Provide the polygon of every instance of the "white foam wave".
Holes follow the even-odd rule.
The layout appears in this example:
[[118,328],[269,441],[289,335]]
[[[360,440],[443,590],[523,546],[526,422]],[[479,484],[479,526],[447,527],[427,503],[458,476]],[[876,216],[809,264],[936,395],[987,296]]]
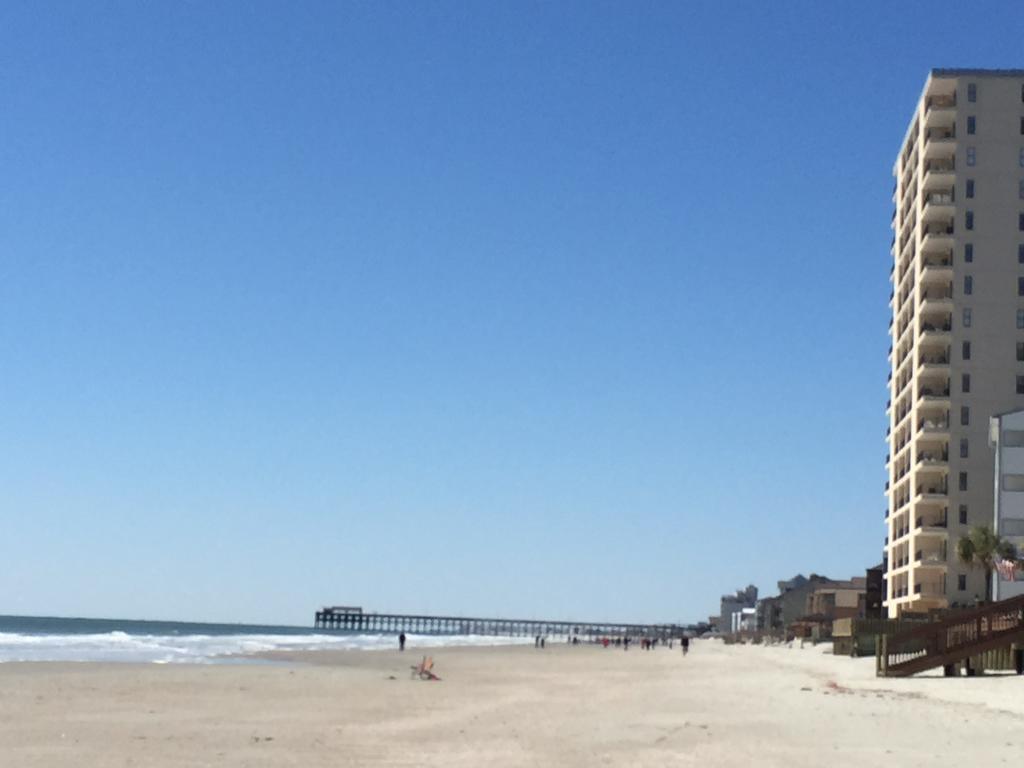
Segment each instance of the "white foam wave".
[[[242,635],[135,635],[116,631],[102,634],[38,634],[0,633],[0,662],[79,662],[220,663],[235,655],[280,650],[379,650],[396,648],[396,640],[394,635],[343,635],[321,634],[295,635],[256,634]],[[531,638],[515,638],[477,635],[409,635],[406,643],[409,649],[449,646],[482,646],[532,642]]]

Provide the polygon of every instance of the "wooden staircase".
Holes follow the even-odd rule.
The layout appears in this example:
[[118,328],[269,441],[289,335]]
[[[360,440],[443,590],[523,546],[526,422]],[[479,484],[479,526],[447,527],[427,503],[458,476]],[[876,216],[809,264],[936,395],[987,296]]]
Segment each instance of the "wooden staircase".
[[957,613],[946,618],[882,637],[876,657],[876,674],[883,677],[904,677],[937,667],[944,667],[949,675],[953,666],[988,651],[1024,642],[1024,595]]

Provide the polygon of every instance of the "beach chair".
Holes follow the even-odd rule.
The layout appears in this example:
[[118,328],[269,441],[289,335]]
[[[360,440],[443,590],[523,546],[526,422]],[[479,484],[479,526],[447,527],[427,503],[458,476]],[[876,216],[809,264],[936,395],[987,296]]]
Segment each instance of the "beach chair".
[[432,657],[424,656],[420,664],[411,666],[412,673],[410,677],[418,677],[423,680],[431,680],[440,681],[440,679],[433,671],[433,661]]

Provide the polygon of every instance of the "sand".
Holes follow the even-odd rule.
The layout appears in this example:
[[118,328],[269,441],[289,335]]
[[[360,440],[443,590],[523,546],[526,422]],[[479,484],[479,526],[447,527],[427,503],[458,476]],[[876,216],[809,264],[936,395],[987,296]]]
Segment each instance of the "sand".
[[953,766],[1019,763],[1024,752],[1024,678],[1008,675],[952,679],[935,676],[906,680],[876,680],[871,659],[852,660],[823,654],[821,648],[727,647],[716,641],[699,641],[685,660],[678,651],[563,646],[444,649],[432,651],[442,682],[411,681],[408,667],[418,659],[416,652],[351,651],[274,655],[298,663],[204,666],[81,664],[0,664],[0,766],[64,766],[420,766],[693,766]]

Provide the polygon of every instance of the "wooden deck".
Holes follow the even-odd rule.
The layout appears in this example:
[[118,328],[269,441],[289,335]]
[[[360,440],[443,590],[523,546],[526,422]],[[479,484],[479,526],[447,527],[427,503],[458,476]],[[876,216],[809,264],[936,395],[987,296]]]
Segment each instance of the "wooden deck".
[[890,677],[907,676],[942,666],[948,674],[953,674],[955,666],[987,652],[1024,642],[1024,595],[982,607],[957,613],[942,619],[882,637],[876,657],[876,671],[879,676]]

